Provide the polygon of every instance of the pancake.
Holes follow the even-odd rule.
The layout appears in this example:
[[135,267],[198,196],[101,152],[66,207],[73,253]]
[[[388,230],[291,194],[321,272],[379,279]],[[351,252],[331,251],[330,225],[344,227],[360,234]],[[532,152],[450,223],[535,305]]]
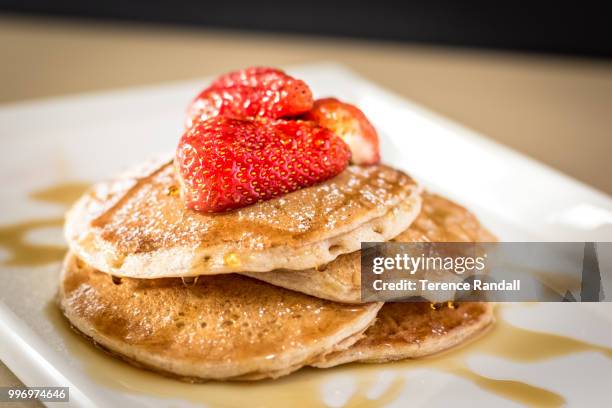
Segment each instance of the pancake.
[[[339,256],[339,257],[323,267],[295,272],[277,271],[256,274],[246,273],[245,275],[253,277],[275,285],[309,294],[314,296],[339,302],[359,303],[361,299],[361,272],[360,251]],[[465,208],[441,196],[429,193],[423,193],[422,211],[410,227],[395,237],[391,241],[404,242],[495,242],[496,238],[481,225],[476,217]],[[437,301],[444,299],[430,299]]]
[[236,272],[265,272],[277,269],[303,270],[330,262],[340,255],[358,250],[362,241],[387,241],[406,229],[420,212],[420,188],[413,179],[399,171],[383,165],[349,167],[339,175],[320,184],[230,212],[215,214],[200,213],[187,209],[181,200],[172,162],[160,160],[145,164],[116,180],[96,185],[76,203],[67,215],[65,234],[70,247],[80,258],[97,269],[119,276],[147,278],[190,276]]
[[324,355],[313,366],[325,368],[353,362],[379,363],[403,359],[425,357],[457,346],[484,332],[494,323],[493,304],[478,302],[455,303],[452,308],[447,305],[439,305],[435,310],[430,303],[416,302],[405,302],[403,303],[385,303],[379,312],[376,322],[366,330],[365,336],[349,348]]
[[109,275],[95,270],[69,252],[64,263],[60,287],[60,307],[74,328],[107,351],[133,364],[188,381],[273,378],[288,374],[313,361],[323,354],[347,348],[360,338],[364,330],[373,322],[381,304],[348,305],[335,303],[280,288],[240,275],[201,276],[194,284],[184,285],[180,278],[147,280],[123,278],[120,284],[115,284]]

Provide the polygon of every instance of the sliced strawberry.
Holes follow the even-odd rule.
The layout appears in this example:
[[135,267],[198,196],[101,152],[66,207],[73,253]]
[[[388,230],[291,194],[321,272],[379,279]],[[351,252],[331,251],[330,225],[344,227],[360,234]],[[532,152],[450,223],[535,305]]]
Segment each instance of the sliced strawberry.
[[256,87],[260,85],[267,84],[287,78],[287,74],[283,71],[275,68],[267,67],[250,67],[248,68],[228,73],[221,76],[211,83],[210,88],[225,88],[237,86],[243,86]]
[[182,186],[182,194],[188,208],[205,212],[219,212],[238,208],[269,199],[321,182],[338,174],[347,166],[350,158],[350,149],[336,134],[311,122],[292,120],[273,120],[262,118],[246,120],[218,116],[197,123],[183,135],[178,147],[175,161]]
[[316,99],[312,110],[304,115],[304,119],[314,121],[320,125],[333,131],[343,139],[350,147],[352,154],[352,162],[366,165],[380,162],[379,142],[377,133],[362,111],[355,106],[347,103],[342,102],[334,98]]
[[313,102],[312,93],[307,84],[300,80],[294,78],[277,69],[261,67],[253,67],[223,75],[216,80],[195,99],[188,109],[186,124],[187,128],[191,127],[195,122],[219,115],[237,118],[265,117],[274,119],[299,115],[311,109]]

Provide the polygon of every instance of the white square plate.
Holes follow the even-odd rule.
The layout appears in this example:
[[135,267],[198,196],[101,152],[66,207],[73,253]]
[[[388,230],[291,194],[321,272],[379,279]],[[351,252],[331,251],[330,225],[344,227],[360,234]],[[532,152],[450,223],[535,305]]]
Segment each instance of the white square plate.
[[[174,150],[180,135],[186,104],[209,80],[203,80],[5,106],[0,108],[2,166],[0,212],[0,225],[12,225],[12,232],[3,227],[0,234],[0,342],[0,357],[26,385],[70,385],[71,406],[162,406],[214,405],[231,406],[297,406],[312,403],[330,407],[376,405],[413,406],[514,406],[518,403],[563,403],[580,406],[612,406],[612,355],[604,350],[572,343],[558,353],[512,360],[478,351],[478,342],[470,347],[464,362],[477,377],[412,362],[369,366],[355,365],[323,371],[309,368],[281,380],[252,384],[218,384],[189,385],[138,370],[101,353],[70,332],[52,302],[57,289],[59,262],[20,265],[13,257],[12,250],[53,253],[62,242],[59,218],[66,208],[31,192],[72,181],[92,182],[103,179],[158,152]],[[318,64],[289,70],[312,85],[316,97],[334,95],[361,106],[380,132],[383,160],[412,174],[428,188],[446,195],[471,209],[504,241],[612,241],[612,198],[377,87],[344,68],[331,64]],[[612,306],[604,304],[581,304],[503,305],[500,316],[513,325],[566,336],[608,348],[612,347]],[[485,378],[526,383],[533,388],[497,381],[493,387]],[[517,335],[517,348],[527,350],[534,346]],[[18,240],[13,234],[24,231]],[[542,388],[555,394],[541,393]]]

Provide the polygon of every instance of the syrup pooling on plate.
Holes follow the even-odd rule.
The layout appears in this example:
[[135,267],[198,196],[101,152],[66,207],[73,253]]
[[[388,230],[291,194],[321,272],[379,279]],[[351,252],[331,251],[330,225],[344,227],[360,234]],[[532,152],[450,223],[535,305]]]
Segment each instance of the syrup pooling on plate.
[[83,182],[65,182],[63,183],[59,183],[33,192],[29,194],[29,197],[36,200],[60,205],[64,207],[68,207],[71,205],[89,188],[90,184]]
[[67,248],[58,245],[40,244],[28,242],[27,235],[40,229],[53,227],[60,229],[64,221],[63,218],[47,218],[43,219],[32,220],[10,225],[5,225],[0,228],[0,248],[7,251],[8,255],[7,258],[0,262],[4,266],[38,266],[61,261]]
[[[61,261],[65,253],[65,246],[33,243],[28,240],[27,235],[43,228],[56,228],[61,229],[64,221],[64,217],[49,217],[51,218],[33,219],[14,224],[0,226],[0,248],[8,252],[8,257],[0,263],[6,266],[38,266]],[[41,190],[36,190],[28,195],[32,199],[66,207],[73,203],[86,189],[89,185],[79,182],[68,182],[54,185]]]
[[307,368],[278,380],[253,383],[229,383],[211,382],[204,384],[187,384],[130,366],[95,349],[79,335],[73,332],[54,302],[49,305],[47,313],[65,342],[68,350],[81,362],[88,375],[98,384],[122,391],[166,398],[187,400],[196,404],[219,405],[227,406],[230,395],[233,406],[252,406],[258,401],[265,401],[268,407],[314,407],[326,405],[320,395],[322,386],[335,375],[347,375],[359,385],[344,407],[358,407],[366,405],[382,406],[397,400],[407,384],[405,373],[418,369],[434,369],[463,378],[486,391],[531,407],[559,407],[565,405],[565,399],[556,393],[519,381],[499,380],[483,376],[471,370],[465,363],[467,357],[481,353],[492,355],[513,362],[536,362],[585,351],[601,352],[612,359],[612,349],[557,335],[531,331],[513,326],[498,317],[498,321],[487,334],[460,348],[429,358],[388,363],[384,367],[385,372],[391,371],[394,379],[378,399],[371,399],[366,395],[378,380],[382,366],[378,364],[352,364],[324,370]]

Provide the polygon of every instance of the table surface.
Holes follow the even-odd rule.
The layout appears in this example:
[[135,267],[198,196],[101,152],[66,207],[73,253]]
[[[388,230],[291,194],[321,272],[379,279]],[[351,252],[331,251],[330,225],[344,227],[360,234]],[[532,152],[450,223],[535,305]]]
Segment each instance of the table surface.
[[[593,60],[387,43],[282,35],[203,30],[194,28],[56,20],[0,15],[0,79],[0,105],[56,96],[157,83],[212,75],[250,65],[280,66],[331,60],[344,64],[365,77],[489,137],[566,173],[607,193],[612,195],[612,117],[612,61]],[[0,384],[20,384],[18,380],[0,363]]]

